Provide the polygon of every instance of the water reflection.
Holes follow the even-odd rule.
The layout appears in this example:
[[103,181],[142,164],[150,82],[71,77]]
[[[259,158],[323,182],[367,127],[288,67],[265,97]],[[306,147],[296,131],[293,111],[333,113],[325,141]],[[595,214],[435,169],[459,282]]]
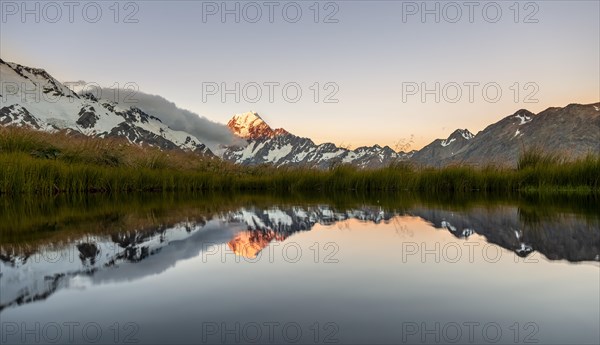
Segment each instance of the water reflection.
[[[144,195],[117,197],[88,197],[83,199],[9,200],[1,198],[0,229],[0,311],[4,325],[34,325],[40,322],[67,322],[85,320],[103,324],[106,336],[115,320],[126,326],[133,321],[140,331],[136,339],[143,343],[158,342],[199,343],[204,338],[197,331],[207,324],[232,327],[241,322],[298,322],[303,328],[301,343],[314,343],[316,322],[321,342],[326,335],[336,335],[339,342],[423,343],[417,336],[404,341],[403,327],[443,321],[497,321],[504,329],[504,343],[514,340],[507,335],[515,321],[525,328],[532,321],[541,326],[538,338],[541,342],[597,341],[598,265],[600,249],[600,226],[596,199],[545,200],[476,198],[443,200],[411,195],[325,197],[321,196],[287,197],[267,195]],[[578,320],[575,329],[565,329],[564,318]],[[17,333],[11,342],[33,342]],[[496,260],[488,257],[494,251],[504,255]],[[95,308],[81,308],[82,303],[93,303]],[[218,332],[209,342],[221,342]],[[280,336],[270,342],[289,342]],[[475,260],[470,257],[474,247],[477,251]],[[456,250],[464,254],[454,261]]]
[[[365,205],[342,208],[331,205],[290,204],[286,205],[242,206],[227,203],[212,209],[194,199],[183,203],[149,204],[142,202],[130,213],[120,208],[104,210],[92,206],[78,214],[69,203],[60,206],[52,216],[40,216],[37,222],[26,221],[22,236],[3,227],[3,241],[0,247],[1,288],[0,309],[45,299],[58,290],[69,286],[75,276],[87,277],[91,283],[137,279],[150,274],[157,274],[173,266],[177,261],[197,256],[211,246],[224,244],[235,254],[253,260],[273,241],[283,242],[296,233],[310,230],[316,225],[331,225],[351,219],[374,224],[385,223],[402,223],[405,218],[418,217],[435,228],[459,239],[466,239],[475,234],[483,236],[487,242],[512,251],[521,258],[537,252],[550,260],[566,260],[570,262],[598,261],[600,250],[600,226],[597,218],[570,213],[555,213],[546,217],[523,217],[524,208],[503,204],[458,208],[447,205],[430,206],[418,201],[402,205],[402,209]],[[52,222],[48,219],[59,215],[66,213],[65,218]],[[377,238],[377,228],[373,227],[372,237]],[[8,218],[3,224],[12,224]]]

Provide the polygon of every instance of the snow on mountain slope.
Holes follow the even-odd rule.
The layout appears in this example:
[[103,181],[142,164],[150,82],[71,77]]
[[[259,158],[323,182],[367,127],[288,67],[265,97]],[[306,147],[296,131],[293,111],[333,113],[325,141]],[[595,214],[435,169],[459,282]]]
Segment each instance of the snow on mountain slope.
[[136,144],[143,144],[168,149],[178,148],[203,154],[213,155],[202,142],[192,135],[185,132],[172,130],[157,118],[149,115],[139,108],[127,106],[104,100],[98,100],[92,94],[78,95],[55,79],[42,69],[31,68],[0,60],[1,91],[0,96],[0,124],[7,126],[25,126],[40,130],[49,131],[66,129],[78,132],[88,136],[103,137],[122,137]]

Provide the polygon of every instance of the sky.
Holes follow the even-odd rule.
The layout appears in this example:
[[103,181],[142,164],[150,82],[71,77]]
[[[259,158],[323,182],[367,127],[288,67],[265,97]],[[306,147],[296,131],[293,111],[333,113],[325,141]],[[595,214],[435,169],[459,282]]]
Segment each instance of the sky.
[[67,6],[65,2],[15,1],[2,0],[0,8],[0,57],[7,61],[45,69],[58,80],[68,82],[81,80],[106,87],[132,85],[141,92],[161,96],[177,105],[214,121],[225,123],[236,113],[256,111],[274,128],[283,127],[294,134],[312,138],[316,143],[331,142],[353,148],[375,144],[417,149],[437,138],[445,138],[457,128],[467,128],[475,134],[490,124],[523,108],[537,113],[549,107],[600,102],[600,1],[529,1],[463,2],[357,1],[217,1],[83,1]]

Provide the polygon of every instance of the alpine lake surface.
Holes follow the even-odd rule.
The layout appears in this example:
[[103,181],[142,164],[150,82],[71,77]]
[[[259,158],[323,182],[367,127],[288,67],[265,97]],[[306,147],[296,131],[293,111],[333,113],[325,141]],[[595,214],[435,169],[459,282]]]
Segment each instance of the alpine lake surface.
[[270,343],[285,344],[441,344],[445,343],[494,344],[600,344],[600,200],[595,196],[547,195],[422,195],[405,192],[389,194],[274,195],[270,194],[155,194],[64,196],[49,198],[0,196],[0,344],[110,344],[121,343],[160,344]]

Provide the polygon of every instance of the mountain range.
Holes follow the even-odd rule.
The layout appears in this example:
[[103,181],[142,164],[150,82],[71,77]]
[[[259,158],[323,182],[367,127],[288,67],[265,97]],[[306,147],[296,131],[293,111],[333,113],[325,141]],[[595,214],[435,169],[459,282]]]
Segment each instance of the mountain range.
[[561,108],[553,107],[536,114],[524,109],[507,116],[476,134],[471,133],[468,129],[456,129],[448,138],[435,140],[421,149],[407,152],[394,150],[388,146],[363,146],[353,150],[330,143],[316,144],[311,139],[297,136],[282,128],[273,129],[255,111],[236,115],[226,124],[230,131],[242,140],[238,145],[223,145],[213,153],[199,138],[185,131],[174,130],[162,122],[159,118],[170,114],[151,115],[138,107],[98,98],[90,93],[76,93],[42,70],[0,60],[0,73],[2,86],[0,96],[0,125],[26,127],[46,131],[66,131],[101,138],[117,137],[124,138],[133,144],[154,146],[163,149],[180,149],[212,157],[216,154],[226,161],[243,165],[271,164],[278,167],[291,166],[325,169],[340,164],[347,164],[366,169],[380,168],[402,160],[418,166],[437,167],[452,165],[470,165],[481,166],[490,164],[515,167],[519,156],[524,150],[536,148],[555,153],[559,153],[570,159],[581,157],[589,153],[600,154],[600,103],[584,105],[571,104]]
[[350,164],[362,168],[380,168],[399,161],[405,161],[419,166],[438,167],[453,165],[467,165],[474,166],[497,165],[516,167],[520,154],[528,149],[538,148],[548,152],[560,154],[571,159],[582,157],[589,153],[600,154],[600,103],[586,105],[572,104],[562,108],[550,108],[537,114],[522,109],[485,128],[477,134],[473,134],[467,129],[456,129],[448,138],[435,140],[421,149],[408,152],[397,152],[388,146],[382,147],[378,145],[351,150],[328,143],[317,145],[310,139],[296,136],[283,129],[272,130],[260,117],[257,113],[236,114],[228,124],[229,128],[238,136],[246,140],[247,146],[229,146],[223,155],[223,159],[239,164],[254,165],[269,163],[278,166],[301,166],[327,168],[340,163]]

